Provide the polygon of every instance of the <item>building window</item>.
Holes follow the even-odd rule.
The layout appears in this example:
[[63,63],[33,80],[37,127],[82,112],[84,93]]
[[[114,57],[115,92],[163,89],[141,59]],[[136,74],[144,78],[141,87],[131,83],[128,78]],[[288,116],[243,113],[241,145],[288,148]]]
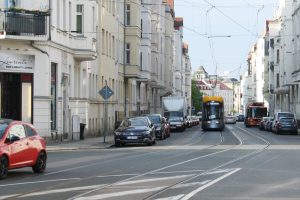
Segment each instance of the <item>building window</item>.
[[56,69],[57,71],[57,64],[55,63],[51,63],[51,84],[50,88],[51,94],[51,109],[50,114],[51,126],[51,130],[56,130],[56,106],[57,108],[56,101],[57,93],[56,89],[57,81],[57,74]]
[[72,5],[70,1],[69,3],[69,23],[68,21],[69,25],[68,23],[69,27],[69,31],[72,31]]
[[77,33],[83,33],[83,9],[84,9],[83,5],[77,5],[76,14],[76,29]]
[[276,56],[276,63],[279,64],[280,60],[279,55],[280,57],[279,53],[279,49],[277,49]]
[[128,26],[130,25],[130,4],[127,4],[126,7],[126,14],[125,12],[126,18],[125,17],[126,21],[125,25]]
[[130,44],[128,43],[127,42],[125,51],[126,53],[126,64],[129,64],[130,62]]
[[278,72],[276,75],[276,87],[279,88],[280,83],[279,74]]
[[141,51],[140,53],[140,65],[141,71],[143,68],[143,55]]
[[102,55],[106,54],[105,53],[105,31],[106,30],[102,29]]

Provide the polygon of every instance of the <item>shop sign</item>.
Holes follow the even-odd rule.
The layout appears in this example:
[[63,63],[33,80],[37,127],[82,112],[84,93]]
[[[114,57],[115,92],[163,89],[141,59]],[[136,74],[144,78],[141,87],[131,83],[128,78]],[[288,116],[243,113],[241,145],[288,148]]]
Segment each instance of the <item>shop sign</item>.
[[35,57],[34,55],[30,55],[14,54],[0,53],[0,71],[7,71],[22,72],[26,72],[33,73],[34,71]]

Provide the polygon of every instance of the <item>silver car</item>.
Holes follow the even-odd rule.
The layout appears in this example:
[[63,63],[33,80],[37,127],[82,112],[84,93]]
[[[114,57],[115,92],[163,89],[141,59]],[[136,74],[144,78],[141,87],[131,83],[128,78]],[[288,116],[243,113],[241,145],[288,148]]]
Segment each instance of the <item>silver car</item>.
[[236,117],[234,116],[226,116],[225,119],[225,123],[228,124],[236,124]]

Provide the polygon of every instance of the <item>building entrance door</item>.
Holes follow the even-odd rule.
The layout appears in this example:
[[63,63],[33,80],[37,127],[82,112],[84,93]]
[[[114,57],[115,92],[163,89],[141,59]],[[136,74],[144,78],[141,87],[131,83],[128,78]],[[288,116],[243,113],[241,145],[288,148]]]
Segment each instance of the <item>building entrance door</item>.
[[0,114],[1,114],[0,118],[7,118],[17,120],[21,120],[27,122],[32,123],[32,107],[33,103],[32,99],[32,85],[33,75],[29,73],[17,74],[19,73],[0,73]]
[[1,118],[7,118],[17,120],[21,120],[22,99],[21,96],[22,91],[21,90],[21,76],[20,74],[10,73],[0,73],[1,91]]

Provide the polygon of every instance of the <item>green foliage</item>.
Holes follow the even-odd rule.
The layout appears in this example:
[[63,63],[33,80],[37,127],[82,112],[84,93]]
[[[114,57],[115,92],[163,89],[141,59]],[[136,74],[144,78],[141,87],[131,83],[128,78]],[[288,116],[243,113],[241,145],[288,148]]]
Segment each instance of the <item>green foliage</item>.
[[202,111],[202,98],[203,94],[201,93],[199,88],[197,87],[196,82],[195,80],[192,80],[191,90],[192,94],[191,101],[192,101],[192,105],[195,109],[194,114],[196,114],[198,112]]

